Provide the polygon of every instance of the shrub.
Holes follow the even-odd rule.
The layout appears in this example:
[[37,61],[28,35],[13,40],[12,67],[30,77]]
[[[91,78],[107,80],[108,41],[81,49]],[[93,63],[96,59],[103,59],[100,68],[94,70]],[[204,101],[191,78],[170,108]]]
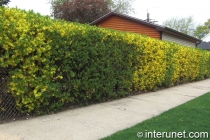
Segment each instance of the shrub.
[[0,67],[9,69],[8,89],[10,94],[15,98],[17,108],[23,112],[35,112],[50,111],[58,109],[67,103],[80,105],[122,97],[128,95],[130,91],[143,91],[154,90],[159,87],[165,87],[210,77],[210,53],[206,51],[181,46],[177,44],[158,40],[136,34],[104,29],[86,25],[51,19],[48,16],[44,17],[31,11],[27,12],[22,10],[0,7]]

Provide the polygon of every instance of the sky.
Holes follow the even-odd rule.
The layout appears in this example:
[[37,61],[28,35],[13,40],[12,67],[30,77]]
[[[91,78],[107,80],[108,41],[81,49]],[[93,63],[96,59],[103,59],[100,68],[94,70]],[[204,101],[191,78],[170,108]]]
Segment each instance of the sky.
[[[210,7],[209,9],[210,1],[208,0],[135,0],[132,4],[133,8],[135,9],[135,13],[129,15],[143,20],[147,18],[147,10],[150,14],[150,18],[156,20],[154,21],[159,21],[156,23],[162,25],[163,22],[174,17],[181,18],[185,18],[191,16],[192,16],[196,25],[201,25],[209,19],[210,19]],[[11,0],[11,2],[7,5],[10,7],[17,7],[21,9],[29,10],[33,9],[34,11],[39,13],[42,15],[50,15],[51,12],[49,0]]]
[[150,14],[150,18],[155,20],[158,21],[158,24],[162,24],[165,21],[172,18],[173,17],[182,18],[186,18],[190,16],[192,16],[196,24],[202,24],[208,20],[209,18],[210,20],[210,9],[209,4],[210,6],[210,1],[208,0],[135,0],[134,4],[133,2],[133,7],[135,8],[136,12],[135,14],[132,14],[136,17],[142,19],[146,19],[147,15],[147,9]]

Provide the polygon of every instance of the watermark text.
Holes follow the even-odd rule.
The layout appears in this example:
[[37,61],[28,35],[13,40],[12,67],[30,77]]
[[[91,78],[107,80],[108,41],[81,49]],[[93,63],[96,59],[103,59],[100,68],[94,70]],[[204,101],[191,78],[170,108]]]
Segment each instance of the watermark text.
[[162,138],[171,139],[175,138],[174,139],[178,138],[179,139],[183,138],[186,139],[197,138],[195,139],[203,138],[201,139],[205,138],[209,138],[209,133],[207,132],[187,132],[184,130],[185,131],[175,132],[159,132],[155,130],[154,131],[150,131],[150,132],[146,130],[143,132],[137,132],[137,136],[138,138],[155,139],[160,139]]

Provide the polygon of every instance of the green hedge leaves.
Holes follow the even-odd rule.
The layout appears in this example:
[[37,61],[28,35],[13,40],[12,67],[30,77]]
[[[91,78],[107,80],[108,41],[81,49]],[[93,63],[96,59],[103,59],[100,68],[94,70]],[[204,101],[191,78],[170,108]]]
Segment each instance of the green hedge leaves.
[[132,91],[143,91],[154,90],[160,87],[166,87],[187,82],[204,79],[210,76],[210,53],[206,51],[181,46],[174,43],[165,42],[131,33],[126,33],[85,25],[57,20],[52,19],[35,14],[31,11],[27,12],[22,10],[0,7],[0,67],[9,69],[8,86],[9,93],[15,98],[17,108],[23,112],[35,112],[39,113],[52,111],[60,108],[65,104],[73,104],[82,105],[126,96]]

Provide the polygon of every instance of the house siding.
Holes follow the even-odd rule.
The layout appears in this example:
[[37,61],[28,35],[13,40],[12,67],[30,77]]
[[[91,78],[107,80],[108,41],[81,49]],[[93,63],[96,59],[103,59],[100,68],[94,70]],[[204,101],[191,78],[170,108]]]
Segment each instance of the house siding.
[[170,34],[163,32],[162,35],[162,40],[164,40],[177,43],[181,45],[188,46],[195,48],[196,46],[196,42],[190,40],[184,39],[180,37]]
[[111,16],[111,17],[103,21],[96,25],[104,28],[108,28],[122,31],[138,33],[144,35],[148,36],[153,38],[160,39],[160,34],[157,30],[156,32],[156,28],[147,26],[147,25],[140,24],[129,20],[127,20],[117,16]]

